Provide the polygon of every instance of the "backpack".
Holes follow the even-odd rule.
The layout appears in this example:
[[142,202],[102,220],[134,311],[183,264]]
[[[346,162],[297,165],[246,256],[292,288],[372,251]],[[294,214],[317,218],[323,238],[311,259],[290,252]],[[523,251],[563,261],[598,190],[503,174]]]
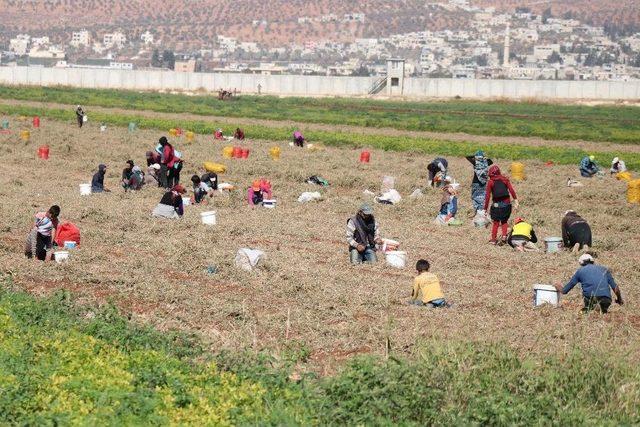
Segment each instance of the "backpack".
[[495,180],[492,189],[492,196],[494,200],[499,199],[503,199],[509,197],[509,191],[507,185],[501,180]]

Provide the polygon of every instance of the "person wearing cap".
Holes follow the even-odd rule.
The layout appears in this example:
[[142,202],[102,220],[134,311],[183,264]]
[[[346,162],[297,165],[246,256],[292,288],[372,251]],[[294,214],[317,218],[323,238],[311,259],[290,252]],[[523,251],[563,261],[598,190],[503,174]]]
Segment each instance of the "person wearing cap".
[[483,210],[483,204],[485,196],[488,179],[488,169],[493,163],[492,159],[487,158],[482,150],[478,150],[473,156],[467,156],[466,159],[474,166],[474,175],[471,187],[471,195],[474,212],[472,216],[475,216],[478,212]]
[[579,169],[580,169],[581,176],[589,178],[595,176],[600,170],[600,169],[595,161],[595,156],[591,155],[586,156],[581,160]]
[[[446,159],[438,157],[431,161],[427,167],[428,173],[428,185],[433,187],[437,185],[437,181],[436,176],[444,178],[447,174],[448,162]],[[442,181],[439,182],[442,183]]]
[[247,199],[249,206],[261,206],[265,199],[271,199],[272,197],[271,183],[265,179],[261,179],[259,180],[254,180],[252,184],[248,189],[247,195]]
[[531,251],[538,251],[536,244],[538,240],[532,225],[527,223],[523,218],[519,217],[514,220],[514,225],[508,236],[508,242],[511,247],[520,252]]
[[159,203],[154,209],[151,215],[158,218],[176,219],[182,217],[184,210],[182,196],[186,193],[186,189],[181,185],[177,185],[165,193]]
[[595,264],[595,260],[591,254],[584,254],[579,257],[578,261],[581,267],[576,272],[570,280],[564,287],[559,283],[555,284],[556,289],[563,294],[567,294],[575,285],[580,284],[582,288],[583,299],[584,303],[583,312],[588,312],[599,306],[602,313],[607,313],[612,301],[611,294],[612,289],[616,296],[616,303],[622,305],[623,301],[620,289],[613,278],[611,273],[606,267]]
[[561,228],[564,248],[568,249],[575,253],[581,250],[588,251],[592,244],[592,234],[590,226],[585,219],[572,210],[565,211],[565,213],[561,223]]
[[84,111],[80,105],[77,105],[75,112],[79,128],[82,128],[84,121],[85,112]]
[[110,192],[110,190],[104,187],[104,178],[106,174],[107,168],[106,164],[100,164],[98,167],[98,171],[93,175],[91,185],[91,189],[92,193]]
[[627,172],[626,163],[617,157],[615,157],[612,161],[610,172],[612,175],[624,172]]
[[147,168],[147,175],[151,177],[157,184],[158,187],[161,187],[160,176],[159,177],[161,167],[160,164],[156,163],[151,165]]
[[364,203],[360,208],[356,215],[348,219],[346,227],[346,238],[349,245],[350,259],[352,264],[359,264],[363,262],[374,263],[377,261],[376,252],[376,244],[382,243],[379,233],[378,225],[373,215],[373,208],[369,205]]

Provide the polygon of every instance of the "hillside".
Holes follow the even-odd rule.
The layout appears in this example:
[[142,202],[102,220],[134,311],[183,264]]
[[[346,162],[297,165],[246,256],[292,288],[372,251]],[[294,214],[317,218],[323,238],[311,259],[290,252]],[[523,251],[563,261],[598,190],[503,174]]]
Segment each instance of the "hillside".
[[[32,1],[2,0],[0,4],[3,15],[0,31],[4,33],[20,31],[51,34],[63,41],[68,39],[72,30],[87,29],[100,32],[119,27],[138,35],[148,29],[157,34],[160,39],[177,46],[207,46],[217,34],[237,37],[245,41],[256,41],[275,46],[294,42],[299,43],[322,39],[349,41],[357,37],[385,36],[390,34],[428,29],[434,30],[459,28],[465,26],[466,20],[460,13],[452,13],[416,0],[360,0],[349,2],[330,0],[313,1],[309,0],[212,0],[176,1],[142,0],[102,2],[97,0],[57,0],[46,2]],[[318,18],[331,14],[335,15],[339,21],[298,23],[300,17]],[[365,13],[365,22],[340,22],[344,14]],[[43,23],[42,16],[52,18]]]

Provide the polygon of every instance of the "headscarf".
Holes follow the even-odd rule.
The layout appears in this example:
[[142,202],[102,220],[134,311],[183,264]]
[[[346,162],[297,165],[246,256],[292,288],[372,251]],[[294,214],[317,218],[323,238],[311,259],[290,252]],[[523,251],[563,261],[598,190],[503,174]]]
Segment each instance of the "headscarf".
[[474,163],[474,172],[480,184],[485,185],[488,179],[488,161],[484,154],[483,150],[478,150],[475,154],[474,158],[475,162]]
[[104,164],[100,164],[98,167],[98,170],[103,176],[106,172],[106,168],[108,167]]

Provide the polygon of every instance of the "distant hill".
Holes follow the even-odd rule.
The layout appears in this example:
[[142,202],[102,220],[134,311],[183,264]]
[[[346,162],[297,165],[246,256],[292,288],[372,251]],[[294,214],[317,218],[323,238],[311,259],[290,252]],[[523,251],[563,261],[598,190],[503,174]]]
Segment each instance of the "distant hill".
[[[431,6],[424,0],[159,0],[0,0],[0,32],[6,34],[21,31],[37,35],[48,34],[57,42],[69,41],[71,30],[87,29],[98,33],[121,28],[135,37],[148,29],[170,46],[179,48],[211,46],[213,40],[217,34],[236,37],[243,41],[256,41],[272,46],[326,39],[337,41],[350,41],[358,37],[379,37],[402,32],[464,28],[470,18],[469,14]],[[562,16],[568,12],[585,22],[627,24],[640,24],[640,0],[618,0],[612,8],[610,0],[471,0],[473,5],[494,6],[500,10],[514,11],[516,7],[529,6],[538,13],[551,6],[554,16]],[[346,14],[365,13],[364,22],[298,22],[302,17],[319,18],[333,13],[340,21]]]
[[554,0],[471,0],[473,4],[484,6],[495,6],[498,10],[509,11],[514,11],[516,7],[529,7],[535,12],[540,13],[550,7],[554,16],[561,17],[568,13],[576,19],[586,22],[590,22],[596,25],[613,24],[620,26],[625,25],[640,26],[640,0]]
[[[201,47],[209,44],[216,34],[237,37],[243,41],[257,41],[273,46],[295,42],[299,43],[322,39],[349,41],[357,37],[383,36],[396,33],[430,29],[434,30],[462,28],[467,22],[464,14],[448,12],[440,8],[426,6],[427,2],[416,0],[194,0],[51,0],[47,1],[25,0],[0,0],[0,10],[3,17],[0,23],[0,32],[28,31],[32,33],[55,33],[60,42],[69,39],[71,31],[86,28],[92,31],[103,31],[118,28],[123,28],[137,35],[149,29],[169,44]],[[299,23],[299,18],[306,17],[316,18],[332,14],[343,20],[345,14],[365,13],[365,22],[315,22]],[[265,20],[265,24],[253,22]]]

